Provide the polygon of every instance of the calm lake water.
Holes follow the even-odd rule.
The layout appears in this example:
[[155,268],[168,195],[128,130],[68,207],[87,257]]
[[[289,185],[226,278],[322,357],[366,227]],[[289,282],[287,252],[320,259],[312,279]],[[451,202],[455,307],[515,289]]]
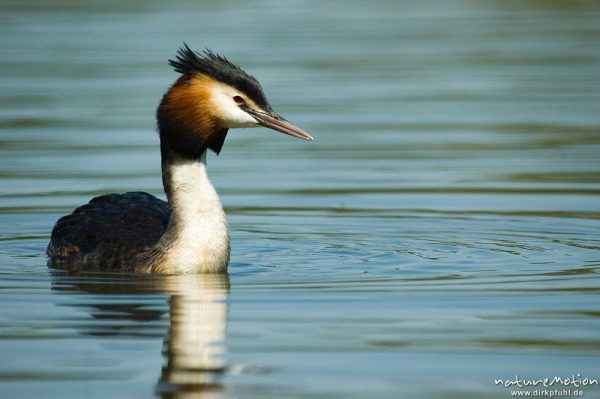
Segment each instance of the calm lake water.
[[[493,379],[532,379],[563,377],[600,378],[600,3],[593,1],[370,1],[210,2],[30,1],[0,1],[0,396],[4,398],[459,398],[509,398],[511,389],[496,385]],[[229,276],[128,276],[104,274],[71,275],[48,269],[44,253],[54,221],[97,194],[141,190],[163,197],[154,111],[162,94],[177,76],[166,63],[184,40],[194,49],[211,48],[243,66],[260,80],[275,110],[316,136],[316,142],[305,142],[262,129],[231,131],[221,156],[209,156],[210,173],[228,213],[233,245]],[[600,387],[582,386],[586,398],[600,397]]]

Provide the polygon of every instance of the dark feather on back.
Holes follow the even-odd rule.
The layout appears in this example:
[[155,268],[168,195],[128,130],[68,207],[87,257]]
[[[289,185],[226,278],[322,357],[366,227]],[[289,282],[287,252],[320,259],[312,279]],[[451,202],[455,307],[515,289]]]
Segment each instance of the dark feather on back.
[[56,267],[67,265],[71,268],[79,268],[94,271],[120,271],[133,272],[142,259],[143,254],[156,244],[166,229],[170,216],[170,209],[168,203],[144,192],[131,192],[123,194],[108,194],[93,198],[88,204],[79,207],[70,214],[59,219],[54,227],[47,253],[51,258],[50,265]]

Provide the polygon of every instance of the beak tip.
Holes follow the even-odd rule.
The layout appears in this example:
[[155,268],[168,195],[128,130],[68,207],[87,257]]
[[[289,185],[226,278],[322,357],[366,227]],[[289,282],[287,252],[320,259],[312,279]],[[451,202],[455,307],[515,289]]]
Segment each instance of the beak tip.
[[296,135],[296,137],[300,138],[306,141],[313,141],[315,140],[313,136],[308,133],[304,131],[300,131],[301,134]]

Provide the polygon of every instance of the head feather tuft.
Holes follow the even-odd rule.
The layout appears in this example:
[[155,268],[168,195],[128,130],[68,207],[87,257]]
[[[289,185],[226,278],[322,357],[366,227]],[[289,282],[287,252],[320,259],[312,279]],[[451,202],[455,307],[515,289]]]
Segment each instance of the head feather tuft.
[[207,75],[220,82],[227,84],[240,90],[247,95],[258,105],[266,111],[271,109],[259,83],[256,78],[242,70],[239,66],[231,62],[226,58],[215,53],[209,49],[205,49],[201,54],[194,51],[184,42],[182,47],[178,51],[175,59],[169,60],[169,64],[173,67],[176,72],[188,77],[192,77],[197,74]]

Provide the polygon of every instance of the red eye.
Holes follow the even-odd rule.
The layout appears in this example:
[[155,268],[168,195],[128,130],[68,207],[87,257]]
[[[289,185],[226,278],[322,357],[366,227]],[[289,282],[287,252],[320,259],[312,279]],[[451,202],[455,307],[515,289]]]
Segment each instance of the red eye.
[[242,105],[240,104],[245,104],[245,100],[240,96],[234,96],[233,99],[236,103]]

